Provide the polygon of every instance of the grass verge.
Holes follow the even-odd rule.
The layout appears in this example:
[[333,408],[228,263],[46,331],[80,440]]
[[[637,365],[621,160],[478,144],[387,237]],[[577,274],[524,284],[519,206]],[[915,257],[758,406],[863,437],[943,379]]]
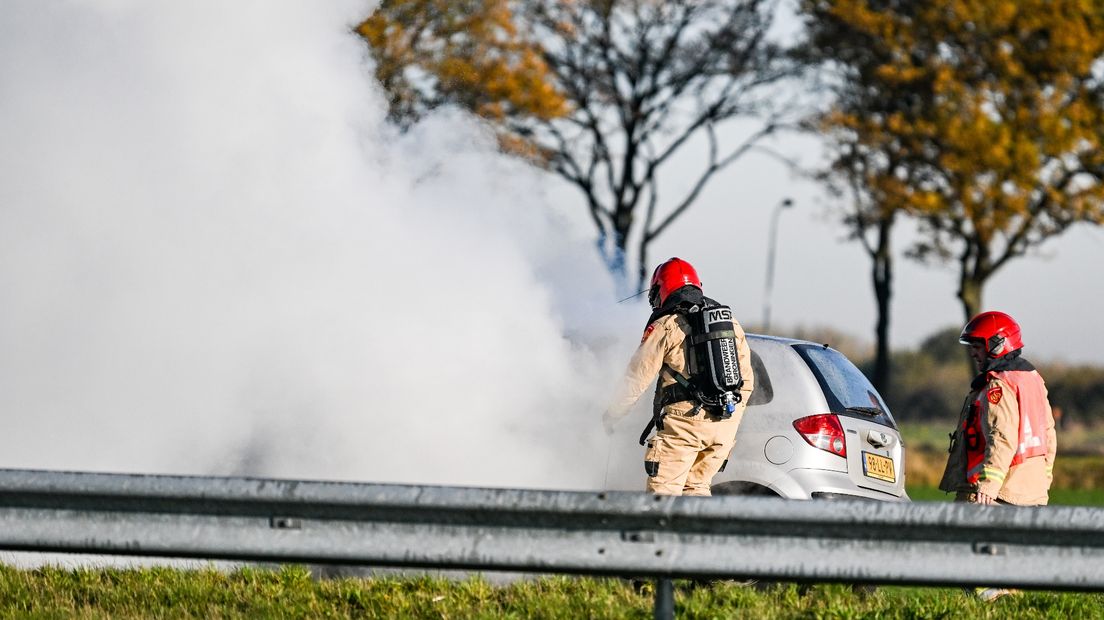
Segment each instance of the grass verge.
[[[1104,489],[1073,489],[1051,488],[1050,493],[1050,506],[1104,506]],[[933,486],[910,486],[906,487],[910,498],[914,501],[944,501],[948,502],[953,500],[953,495],[944,492]]]
[[[558,576],[494,586],[477,577],[460,582],[429,578],[315,580],[303,567],[285,567],[278,570],[244,569],[229,573],[207,570],[190,571],[163,568],[78,570],[48,568],[26,571],[0,566],[0,617],[151,618],[259,618],[431,618],[435,619],[532,618],[651,618],[653,601],[650,587],[638,593],[625,580]],[[676,583],[676,613],[678,618],[1002,618],[1101,617],[1104,613],[1104,594],[1028,592],[986,605],[953,588],[882,587],[872,594],[857,593],[841,584],[821,584],[803,590],[790,583],[759,589],[724,582],[699,586],[682,580]]]

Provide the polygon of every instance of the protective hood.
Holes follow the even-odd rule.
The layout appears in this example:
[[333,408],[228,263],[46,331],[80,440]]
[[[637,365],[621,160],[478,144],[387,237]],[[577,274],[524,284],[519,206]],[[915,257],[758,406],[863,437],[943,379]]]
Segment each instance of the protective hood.
[[670,294],[665,303],[653,311],[647,322],[649,325],[663,316],[676,312],[681,308],[688,308],[694,305],[702,305],[706,300],[702,291],[697,287],[688,285],[680,288]]
[[1029,372],[1037,369],[1029,361],[1022,357],[1022,349],[1017,349],[1006,354],[1000,358],[992,359],[985,370],[977,375],[971,383],[971,387],[976,390],[985,385],[988,381],[988,374],[992,372],[1015,371],[1025,371]]

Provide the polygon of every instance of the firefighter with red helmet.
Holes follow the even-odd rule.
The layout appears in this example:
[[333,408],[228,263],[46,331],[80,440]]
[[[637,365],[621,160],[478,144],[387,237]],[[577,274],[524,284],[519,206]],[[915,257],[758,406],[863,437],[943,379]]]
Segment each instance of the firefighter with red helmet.
[[974,379],[952,439],[947,465],[940,486],[941,491],[956,492],[956,500],[985,504],[997,503],[1030,506],[1047,505],[1057,444],[1054,419],[1045,383],[1033,365],[1021,356],[1023,344],[1020,327],[1012,317],[1002,312],[989,311],[977,315],[962,330],[960,342],[967,345],[979,373]]
[[679,258],[671,258],[655,268],[649,290],[649,302],[653,309],[639,345],[630,361],[616,398],[602,419],[608,433],[617,420],[625,416],[652,382],[656,381],[652,421],[640,439],[643,444],[654,427],[657,434],[646,442],[645,465],[648,492],[665,495],[711,495],[711,479],[723,467],[735,442],[735,435],[753,388],[750,352],[743,329],[728,308],[703,295],[701,281],[691,264]]

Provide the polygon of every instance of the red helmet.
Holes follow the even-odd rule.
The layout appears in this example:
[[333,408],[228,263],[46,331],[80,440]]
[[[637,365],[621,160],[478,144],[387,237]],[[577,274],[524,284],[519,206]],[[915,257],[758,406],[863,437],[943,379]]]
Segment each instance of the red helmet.
[[649,291],[649,302],[653,308],[657,308],[663,304],[671,293],[687,285],[701,288],[701,282],[695,270],[691,264],[677,257],[673,257],[657,266],[653,274]]
[[971,344],[976,341],[984,343],[988,357],[993,358],[1001,357],[1010,352],[1023,347],[1020,326],[1011,316],[1005,313],[996,311],[990,311],[977,314],[963,329],[960,336],[960,342],[964,344]]

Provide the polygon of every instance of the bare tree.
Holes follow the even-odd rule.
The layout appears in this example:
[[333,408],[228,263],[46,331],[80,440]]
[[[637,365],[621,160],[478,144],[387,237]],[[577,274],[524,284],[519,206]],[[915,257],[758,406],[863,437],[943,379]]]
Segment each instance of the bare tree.
[[[411,13],[412,4],[428,9],[438,1],[386,1],[359,29],[371,43],[391,99],[393,116],[408,123],[436,105],[456,104],[487,119],[498,133],[503,148],[558,174],[581,192],[598,233],[598,250],[611,271],[627,280],[633,270],[628,266],[630,243],[637,242],[635,276],[639,285],[647,278],[648,246],[691,206],[712,179],[784,124],[777,85],[794,73],[790,62],[768,35],[777,7],[777,0],[493,0],[454,3],[446,16]],[[670,199],[661,193],[660,172],[695,145],[704,145],[703,163]],[[471,23],[479,13],[500,21],[500,28],[476,31],[456,27],[458,23]],[[733,140],[721,126],[737,119],[756,119],[756,126]]]

